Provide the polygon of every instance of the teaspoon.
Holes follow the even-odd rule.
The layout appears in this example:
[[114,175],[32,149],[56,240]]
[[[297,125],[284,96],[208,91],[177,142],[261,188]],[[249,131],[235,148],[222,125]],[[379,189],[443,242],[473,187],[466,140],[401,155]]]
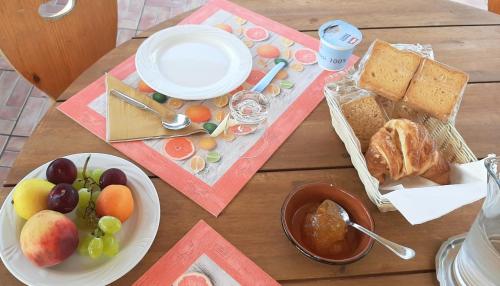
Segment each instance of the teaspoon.
[[412,259],[415,255],[415,251],[412,249],[398,244],[382,237],[376,234],[360,225],[355,223],[350,220],[349,215],[343,207],[338,204],[334,202],[337,206],[340,214],[342,218],[346,224],[353,227],[371,237],[390,250],[401,258],[407,260]]
[[173,130],[179,130],[183,129],[187,127],[191,124],[191,120],[187,116],[183,114],[178,114],[170,110],[167,110],[165,115],[163,115],[154,109],[143,103],[117,90],[113,89],[110,93],[115,96],[138,108],[148,111],[160,117],[162,126],[166,129]]

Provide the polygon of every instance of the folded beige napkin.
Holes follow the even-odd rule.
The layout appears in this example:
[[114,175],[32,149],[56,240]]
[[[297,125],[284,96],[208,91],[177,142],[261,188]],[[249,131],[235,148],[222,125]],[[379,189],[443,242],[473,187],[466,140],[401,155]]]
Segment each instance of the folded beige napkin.
[[147,95],[124,83],[111,75],[106,74],[107,105],[106,128],[106,142],[112,142],[129,141],[151,139],[177,137],[190,135],[196,133],[205,132],[201,126],[192,123],[189,127],[181,130],[166,130],[161,124],[160,118],[149,111],[143,110],[129,104],[115,96],[110,94],[111,90],[115,89],[145,104],[161,113],[165,113],[167,109],[165,106],[155,101]]

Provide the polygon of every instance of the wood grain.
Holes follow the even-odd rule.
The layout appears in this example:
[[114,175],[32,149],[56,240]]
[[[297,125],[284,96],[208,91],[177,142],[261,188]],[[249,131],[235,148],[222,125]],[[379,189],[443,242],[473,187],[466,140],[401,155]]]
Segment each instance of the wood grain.
[[[2,286],[6,285],[4,286],[24,285],[24,284],[20,282],[11,274],[10,273],[5,266],[2,261],[1,263],[0,261],[0,281]],[[4,202],[5,199],[12,189],[13,188],[2,188],[4,187],[0,188],[0,206],[2,206]]]
[[357,286],[361,285],[366,286],[383,286],[394,285],[417,286],[422,286],[439,285],[438,281],[437,281],[435,272],[429,272],[425,273],[411,274],[387,275],[383,275],[363,277],[344,278],[336,279],[318,279],[294,281],[278,281],[284,286],[293,286],[297,285],[306,286],[328,286],[332,285],[339,286]]
[[[437,60],[441,61],[449,65],[463,70],[470,75],[470,82],[500,82],[500,48],[500,26],[488,26],[484,27],[456,27],[377,29],[363,31],[364,40],[356,50],[355,54],[362,56],[374,39],[379,38],[394,43],[412,43],[431,44]],[[137,49],[144,39],[133,39],[114,50],[98,61],[93,67],[82,74],[61,96],[59,100],[65,100],[98,78],[104,73],[134,54]],[[311,36],[318,38],[317,32],[306,32]],[[176,22],[171,20],[170,24]]]
[[[403,27],[463,25],[483,25],[500,24],[500,17],[494,14],[450,1],[442,0],[428,0],[406,1],[382,0],[353,1],[335,0],[326,1],[322,0],[270,0],[263,2],[259,0],[234,0],[233,2],[283,24],[301,31],[317,30],[320,25],[330,20],[337,19],[344,19],[362,29],[371,28],[386,28]],[[144,36],[167,27],[162,23],[139,35]]]
[[[140,263],[128,274],[115,284],[120,285],[128,285],[137,279],[168,250],[199,220],[203,219],[224,237],[275,279],[282,280],[332,278],[414,271],[434,271],[434,256],[441,243],[449,237],[467,231],[480,208],[480,201],[462,208],[439,219],[421,225],[411,226],[398,212],[380,213],[369,200],[354,170],[350,169],[260,173],[255,175],[238,195],[236,199],[230,203],[219,218],[215,218],[193,202],[159,179],[153,179],[160,199],[161,209],[160,227],[152,247]],[[287,194],[296,187],[310,182],[321,182],[332,183],[359,197],[368,208],[375,222],[375,230],[383,236],[413,248],[417,254],[415,260],[403,261],[380,245],[375,244],[369,255],[357,262],[343,266],[334,266],[317,263],[301,255],[287,239],[282,232],[280,221],[280,208]]]
[[500,0],[488,0],[488,10],[494,13],[499,14],[500,14]]
[[116,0],[95,1],[77,1],[76,6],[69,14],[60,19],[49,21],[39,16],[38,7],[47,0],[19,0],[15,1],[0,1],[0,48],[12,66],[29,81],[48,94],[53,98],[57,98],[81,73],[106,53],[114,48],[116,44],[117,22],[117,5]]
[[[500,49],[498,48],[500,44],[500,26],[470,26],[466,27],[415,28],[395,29],[376,29],[363,31],[363,41],[355,52],[360,55],[364,54],[368,46],[374,39],[379,38],[392,43],[410,43],[431,44],[435,55],[436,60],[440,61],[446,64],[464,71],[468,73],[470,77],[469,82],[500,82]],[[315,32],[309,34],[316,36]]]
[[[434,259],[438,247],[448,237],[467,231],[481,206],[479,201],[436,220],[417,226],[410,226],[398,212],[380,213],[368,199],[356,173],[352,168],[344,147],[332,129],[327,105],[324,101],[289,138],[229,205],[217,220],[189,199],[158,178],[152,179],[160,197],[162,216],[159,231],[151,249],[139,265],[113,285],[129,285],[138,278],[167,251],[200,219],[204,219],[223,236],[274,278],[284,285],[420,285],[436,285]],[[365,40],[355,53],[362,54],[373,39],[380,38],[391,42],[432,44],[438,60],[466,71],[471,75],[471,82],[482,82],[468,85],[457,121],[457,128],[476,155],[482,157],[491,152],[500,153],[498,143],[500,139],[499,115],[500,63],[500,16],[443,0],[394,1],[388,0],[346,1],[296,0],[284,1],[234,0],[239,4],[287,25],[316,37],[316,30],[321,23],[334,18],[342,18],[362,28]],[[279,211],[283,200],[290,190],[304,183],[319,182],[333,183],[360,197],[370,210],[376,225],[376,231],[390,239],[414,248],[418,256],[412,261],[402,261],[381,246],[376,244],[368,256],[357,262],[344,266],[323,265],[303,257],[287,240],[282,232],[279,220]],[[83,152],[103,152],[127,158],[52,107],[27,143],[18,158],[7,180],[7,184],[15,184],[32,169],[47,161],[67,154]],[[59,98],[64,101],[134,53],[144,39],[134,39],[113,50],[82,74]],[[1,264],[0,279],[2,285],[19,285],[16,279]],[[143,33],[139,37],[146,37],[153,32],[177,23],[185,14]],[[6,196],[10,188],[0,191],[0,201]]]
[[92,67],[84,71],[60,96],[57,101],[64,101],[66,100],[84,88],[104,74],[134,54],[144,39],[133,39],[124,43],[115,49],[112,50],[93,64]]
[[[46,162],[65,155],[84,152],[96,152],[107,153],[126,158],[124,154],[119,152],[83,128],[77,123],[54,108],[51,108],[25,145],[23,151],[19,155],[5,183],[11,185],[16,183],[31,170]],[[334,168],[352,165],[344,146],[331,126],[329,110],[324,100],[313,112],[295,131],[261,169],[263,171],[290,169]],[[500,139],[500,126],[494,122],[500,122],[500,115],[497,111],[500,101],[498,94],[500,83],[492,83],[488,84],[470,84],[467,88],[457,120],[457,128],[473,152],[479,157],[483,157],[492,152],[500,153],[500,148],[497,143]],[[58,148],[53,148],[55,143]]]

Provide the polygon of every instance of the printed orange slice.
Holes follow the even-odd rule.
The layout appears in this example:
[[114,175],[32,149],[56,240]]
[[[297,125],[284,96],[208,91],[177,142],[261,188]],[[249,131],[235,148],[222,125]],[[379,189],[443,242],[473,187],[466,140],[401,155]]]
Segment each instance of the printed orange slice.
[[245,36],[249,39],[253,41],[262,41],[266,40],[269,36],[269,34],[267,30],[262,27],[257,26],[247,29],[245,32]]
[[190,165],[191,169],[194,173],[198,173],[204,169],[206,164],[204,159],[201,157],[197,155],[193,156],[190,162]]
[[265,58],[276,58],[280,56],[280,50],[276,47],[270,44],[264,44],[266,45],[262,45],[257,48],[257,54],[262,57]]
[[194,122],[199,123],[208,121],[211,117],[211,113],[208,107],[201,105],[192,105],[187,108],[185,114]]
[[244,90],[244,88],[243,85],[240,86],[229,93],[232,95],[233,95],[238,92]]
[[274,84],[270,84],[265,88],[263,93],[266,95],[272,96],[276,96],[280,94],[280,87]]
[[259,70],[252,70],[248,78],[247,78],[246,82],[251,85],[256,85],[265,75],[265,73]]
[[226,31],[230,33],[232,33],[232,31],[233,31],[231,26],[225,23],[218,23],[220,24],[216,24],[215,27],[219,28]]
[[295,63],[291,65],[290,68],[292,70],[298,72],[302,72],[304,70],[304,66],[300,63]]
[[281,39],[281,43],[282,42],[284,46],[289,47],[293,45],[294,43],[295,42],[289,39],[284,37],[282,37]]
[[234,19],[237,24],[242,25],[246,24],[247,20],[237,16],[236,15],[235,19]]
[[277,73],[274,79],[278,80],[282,80],[287,78],[288,76],[288,72],[285,70],[283,69]]
[[138,90],[145,93],[150,93],[155,92],[155,90],[148,86],[144,81],[140,80],[138,86]]
[[184,102],[182,100],[174,98],[169,98],[171,99],[168,99],[167,105],[172,108],[177,109],[178,109],[183,106]]
[[177,138],[172,138],[166,141],[164,149],[168,157],[173,160],[184,160],[190,157],[194,154],[195,150],[194,145],[190,139],[182,137]]
[[214,117],[215,121],[218,123],[223,122],[221,121],[225,118],[226,114],[223,110],[219,110],[221,111],[217,111]]
[[249,134],[253,133],[257,129],[257,125],[252,125],[242,124],[240,125],[236,125],[229,128],[229,130],[232,134],[240,136]]
[[259,58],[257,62],[258,65],[263,68],[267,68],[268,64],[268,60],[262,59],[264,58]]
[[217,145],[217,143],[215,139],[211,137],[207,136],[202,138],[201,138],[198,144],[199,148],[209,151],[215,149]]
[[248,39],[244,39],[243,41],[245,45],[249,48],[251,48],[254,44],[254,42]]
[[299,62],[303,64],[308,65],[315,64],[317,61],[317,57],[316,52],[310,49],[305,48],[295,51],[294,56],[295,59]]
[[287,60],[291,58],[292,56],[292,51],[289,49],[284,49],[282,52],[282,58],[287,59]]
[[214,105],[221,108],[226,106],[228,104],[229,100],[229,97],[226,93],[225,95],[215,98],[212,101]]
[[213,286],[213,285],[210,280],[206,275],[200,273],[193,272],[184,274],[177,279],[172,285],[173,286]]
[[224,131],[220,136],[224,141],[229,142],[230,142],[234,141],[236,137],[232,131],[233,130],[228,129],[225,133]]

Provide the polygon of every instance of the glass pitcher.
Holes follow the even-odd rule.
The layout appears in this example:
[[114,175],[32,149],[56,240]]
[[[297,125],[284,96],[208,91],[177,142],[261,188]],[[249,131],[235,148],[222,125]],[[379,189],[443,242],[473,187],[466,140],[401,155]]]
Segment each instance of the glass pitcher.
[[436,261],[437,275],[441,285],[500,285],[500,175],[500,168],[498,168],[500,157],[489,157],[484,161],[488,176],[487,180],[488,188],[486,197],[481,210],[468,233],[464,235],[455,236],[451,238],[442,245],[436,257]]

